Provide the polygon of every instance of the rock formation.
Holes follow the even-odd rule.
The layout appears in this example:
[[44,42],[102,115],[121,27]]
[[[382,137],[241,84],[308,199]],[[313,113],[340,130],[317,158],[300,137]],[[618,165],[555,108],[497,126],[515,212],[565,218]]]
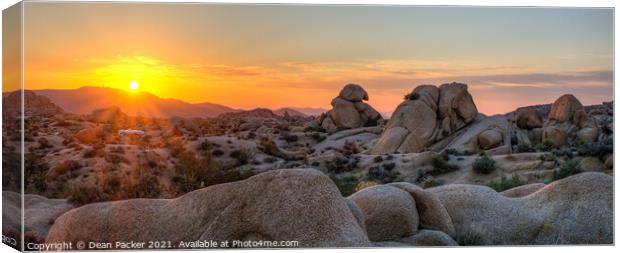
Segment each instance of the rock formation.
[[582,244],[613,244],[613,177],[602,173],[586,172],[556,181],[526,196],[510,198],[502,195],[487,187],[474,185],[461,185],[455,184],[431,188],[427,190],[436,195],[449,213],[456,230],[457,238],[474,234],[480,238],[483,244],[491,245]]
[[540,112],[534,109],[525,108],[517,111],[516,119],[515,119],[517,127],[521,129],[530,129],[539,128],[543,126],[543,117]]
[[[494,115],[496,116],[484,117],[478,119],[465,128],[456,133],[452,138],[448,138],[431,146],[431,150],[440,151],[454,150],[460,153],[469,154],[478,153],[483,150],[486,154],[492,155],[505,154],[511,153],[511,137],[510,133],[512,128],[506,117],[502,115]],[[446,145],[444,141],[449,141]]]
[[547,120],[544,124],[543,137],[543,141],[550,141],[555,147],[562,146],[566,142],[565,138],[575,138],[581,142],[592,142],[598,140],[598,128],[596,122],[585,111],[579,100],[574,96],[570,94],[566,94],[557,99],[553,104]]
[[[34,232],[36,236],[45,237],[53,222],[57,217],[75,207],[64,199],[50,199],[42,196],[30,194],[24,194],[24,232]],[[11,228],[20,231],[22,222],[21,211],[21,197],[19,193],[8,191],[2,191],[2,214],[3,228]]]
[[276,241],[289,240],[299,241],[300,247],[366,247],[370,244],[365,232],[347,203],[329,177],[316,170],[305,169],[289,169],[265,172],[242,181],[217,185],[194,191],[175,199],[139,199],[91,204],[70,211],[58,218],[50,230],[45,243],[86,241],[93,242],[137,241],[170,241],[176,245],[179,241],[212,240],[218,241],[231,240],[272,240]]
[[379,185],[367,188],[348,197],[357,204],[364,214],[365,218],[365,223],[369,239],[372,241],[386,241],[411,236],[417,232],[419,223],[419,219],[414,199],[406,192],[394,187],[383,185]]
[[411,153],[420,152],[430,145],[447,137],[475,120],[478,116],[478,112],[471,96],[467,90],[467,85],[459,83],[448,83],[437,87],[433,85],[422,85],[415,88],[396,109],[386,127],[384,132],[371,151],[372,154],[384,154],[397,152],[404,153]]
[[368,93],[359,85],[355,84],[347,84],[341,91],[338,97],[334,98],[330,104],[334,107],[327,112],[320,115],[313,124],[326,130],[327,132],[332,133],[342,130],[370,126],[376,126],[382,120],[382,116],[371,106],[362,101],[369,99]]

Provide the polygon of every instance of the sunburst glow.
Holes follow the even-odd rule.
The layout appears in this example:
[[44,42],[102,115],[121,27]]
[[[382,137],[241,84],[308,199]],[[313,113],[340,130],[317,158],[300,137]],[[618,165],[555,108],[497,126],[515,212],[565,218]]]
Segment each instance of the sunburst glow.
[[138,82],[134,80],[135,81],[131,81],[129,84],[129,88],[132,90],[137,90],[139,86]]

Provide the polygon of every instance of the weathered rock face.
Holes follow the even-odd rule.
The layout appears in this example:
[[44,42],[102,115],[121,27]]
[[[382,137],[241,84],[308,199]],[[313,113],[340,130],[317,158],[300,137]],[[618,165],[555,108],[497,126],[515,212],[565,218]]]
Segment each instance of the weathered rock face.
[[362,190],[350,196],[349,199],[353,200],[362,211],[365,217],[365,223],[369,239],[372,241],[387,241],[410,236],[416,233],[419,225],[419,219],[414,199],[406,192],[394,187],[383,185],[377,185]]
[[321,127],[330,133],[333,133],[341,130],[364,127],[367,126],[376,126],[382,119],[382,115],[369,105],[362,101],[369,99],[368,93],[360,86],[356,84],[347,84],[341,91],[338,97],[334,98],[331,103],[333,108],[329,111],[319,116],[314,123],[317,127]]
[[[477,153],[481,151],[491,155],[504,154],[511,153],[511,134],[512,128],[506,117],[502,115],[495,115],[488,117],[483,117],[474,121],[470,125],[454,134],[454,138],[447,138],[443,141],[432,145],[430,149],[439,152],[447,150],[455,150],[461,153]],[[448,143],[441,143],[449,140]]]
[[547,185],[543,183],[532,183],[534,184],[529,184],[520,186],[500,192],[500,194],[506,197],[509,197],[514,198],[526,196],[535,192]]
[[486,150],[489,149],[499,146],[502,142],[503,140],[503,136],[502,132],[499,131],[494,129],[487,129],[482,132],[478,135],[478,139],[479,147]]
[[472,185],[448,185],[431,188],[427,190],[435,194],[446,208],[455,226],[457,237],[475,234],[481,237],[484,244],[503,245],[546,244],[613,244],[613,177],[605,174],[593,172],[586,172],[556,181],[528,195],[514,198],[506,197],[487,187]]
[[409,193],[414,198],[417,210],[420,220],[420,228],[430,229],[440,231],[449,235],[450,236],[455,236],[455,231],[451,219],[445,208],[437,197],[433,194],[413,184],[405,182],[398,182],[387,184],[390,186],[396,187]]
[[558,127],[552,126],[548,126],[543,129],[542,138],[543,143],[548,143],[552,146],[557,148],[565,145],[567,141],[567,137],[565,132],[563,130]]
[[360,85],[354,84],[347,84],[340,92],[339,97],[346,100],[353,102],[362,102],[362,100],[369,100],[369,98],[368,94]]
[[517,127],[521,129],[528,129],[539,128],[543,126],[543,117],[539,111],[532,109],[525,109],[517,111],[517,115],[515,120],[516,122]]
[[92,204],[71,210],[58,218],[48,234],[46,243],[87,241],[93,242],[136,241],[170,241],[177,245],[179,241],[210,240],[220,241],[227,240],[248,240],[254,238],[260,238],[266,240],[297,240],[302,247],[363,247],[370,246],[369,240],[349,206],[329,177],[316,170],[289,169],[265,172],[242,181],[217,185],[194,191],[175,199],[140,199]]
[[[48,231],[52,225],[49,221],[54,221],[57,217],[75,207],[65,199],[49,199],[38,195],[28,194],[24,194],[24,232],[34,232],[36,236],[44,237],[47,235]],[[3,228],[9,227],[19,231],[21,230],[21,197],[19,193],[8,191],[2,191]]]
[[554,127],[558,130],[562,131],[567,138],[577,138],[578,141],[585,142],[592,142],[597,140],[599,132],[596,122],[585,111],[582,105],[577,98],[572,95],[568,94],[560,97],[554,102],[547,120],[544,125],[545,128],[543,132],[543,142],[544,140],[544,133],[548,131],[546,129],[549,127]]
[[385,130],[370,153],[375,154],[384,154],[397,152],[406,153],[420,152],[430,145],[447,137],[476,119],[478,112],[471,96],[467,90],[467,85],[458,83],[448,83],[437,87],[433,85],[422,85],[415,88],[396,109],[387,125]]

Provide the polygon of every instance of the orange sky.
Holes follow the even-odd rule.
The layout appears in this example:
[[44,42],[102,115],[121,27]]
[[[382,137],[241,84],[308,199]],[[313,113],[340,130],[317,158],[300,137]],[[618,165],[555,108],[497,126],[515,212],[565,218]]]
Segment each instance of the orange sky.
[[434,7],[231,5],[186,4],[52,3],[26,3],[25,8],[25,73],[25,88],[30,89],[66,89],[87,86],[104,86],[127,89],[130,81],[137,80],[141,90],[166,98],[175,98],[191,102],[211,102],[238,108],[322,107],[329,108],[330,101],[346,83],[359,83],[369,91],[371,104],[381,112],[391,112],[416,85],[427,83],[439,84],[454,81],[468,83],[480,111],[489,114],[507,112],[524,105],[549,103],[564,93],[573,93],[586,105],[612,99],[613,62],[612,13],[610,9],[460,8]]

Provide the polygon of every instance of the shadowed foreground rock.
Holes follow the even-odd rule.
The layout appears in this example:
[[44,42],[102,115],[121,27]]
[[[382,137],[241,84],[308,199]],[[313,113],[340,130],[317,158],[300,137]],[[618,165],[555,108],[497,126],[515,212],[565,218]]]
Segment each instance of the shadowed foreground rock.
[[613,177],[602,173],[589,172],[579,174],[551,183],[537,191],[525,196],[513,198],[506,197],[487,187],[472,185],[449,185],[432,188],[428,190],[436,195],[446,208],[452,219],[458,238],[479,238],[481,244],[492,245],[589,244],[613,244]]
[[[31,194],[24,194],[24,212],[25,216],[24,223],[24,232],[33,232],[38,236],[45,237],[50,229],[52,223],[56,218],[74,207],[74,206],[64,199],[50,199],[42,196]],[[3,228],[11,228],[19,231],[21,223],[21,197],[19,193],[8,191],[2,191],[2,212]]]
[[266,172],[241,181],[213,186],[191,192],[179,198],[169,200],[143,199],[109,202],[87,205],[70,211],[58,218],[50,230],[46,242],[74,242],[81,241],[104,242],[129,241],[172,241],[174,245],[181,241],[210,240],[220,241],[229,240],[268,240],[273,241],[292,240],[299,241],[300,247],[362,247],[371,246],[365,232],[333,182],[326,175],[314,170],[291,169]]

